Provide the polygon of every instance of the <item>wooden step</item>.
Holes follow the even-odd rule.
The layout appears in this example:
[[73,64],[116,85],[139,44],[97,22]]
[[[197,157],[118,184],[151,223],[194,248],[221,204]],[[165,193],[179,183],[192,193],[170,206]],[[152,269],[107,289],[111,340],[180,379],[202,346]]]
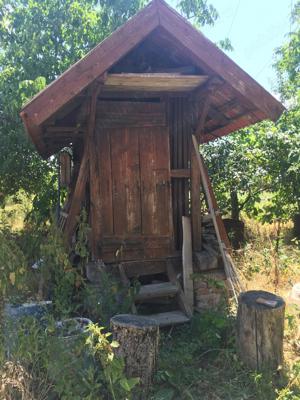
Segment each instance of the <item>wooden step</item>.
[[149,284],[141,286],[139,291],[135,297],[135,301],[140,301],[157,298],[176,295],[178,292],[178,286],[170,282],[165,282],[161,283]]
[[154,314],[145,316],[143,317],[156,321],[160,327],[164,327],[172,325],[176,325],[186,323],[190,321],[190,319],[181,311],[170,311],[172,312],[167,312]]

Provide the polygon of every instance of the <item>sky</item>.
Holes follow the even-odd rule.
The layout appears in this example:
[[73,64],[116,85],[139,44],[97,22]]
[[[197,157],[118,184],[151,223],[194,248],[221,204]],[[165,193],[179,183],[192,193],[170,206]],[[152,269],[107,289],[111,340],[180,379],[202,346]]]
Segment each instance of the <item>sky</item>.
[[286,35],[290,29],[290,13],[291,7],[295,2],[295,0],[208,0],[218,11],[219,17],[214,26],[202,28],[202,31],[211,41],[216,42],[227,37],[231,40],[234,50],[227,53],[233,60],[265,88],[274,94],[276,90],[276,74],[272,66],[274,62],[274,50],[286,41]]

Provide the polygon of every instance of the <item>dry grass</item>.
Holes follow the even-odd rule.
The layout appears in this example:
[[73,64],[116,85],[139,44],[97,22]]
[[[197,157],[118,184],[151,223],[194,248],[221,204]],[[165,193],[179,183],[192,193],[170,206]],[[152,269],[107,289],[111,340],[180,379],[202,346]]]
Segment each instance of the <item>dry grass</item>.
[[7,400],[44,400],[48,399],[48,395],[50,388],[49,384],[45,382],[36,382],[33,376],[18,362],[7,361],[2,365],[0,372],[0,398]]
[[286,303],[286,320],[284,350],[285,350],[285,361],[291,368],[298,361],[300,361],[300,306],[295,304],[291,298],[290,294],[292,287],[295,283],[300,282],[300,254],[299,243],[293,239],[291,222],[285,224],[281,227],[278,240],[278,224],[267,224],[263,225],[253,220],[246,220],[247,232],[246,230],[247,243],[244,248],[235,252],[235,264],[244,276],[247,290],[266,290],[277,294],[283,297]]

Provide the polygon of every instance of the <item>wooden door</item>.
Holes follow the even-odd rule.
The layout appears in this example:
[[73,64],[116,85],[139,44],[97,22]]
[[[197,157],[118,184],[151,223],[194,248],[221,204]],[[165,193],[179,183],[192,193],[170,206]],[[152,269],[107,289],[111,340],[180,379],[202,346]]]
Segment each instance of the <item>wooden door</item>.
[[162,127],[128,128],[102,128],[97,131],[97,145],[99,156],[99,179],[101,203],[101,239],[99,244],[102,256],[105,261],[164,257],[171,254],[173,243],[172,214],[171,206],[170,183],[169,138],[167,127]]

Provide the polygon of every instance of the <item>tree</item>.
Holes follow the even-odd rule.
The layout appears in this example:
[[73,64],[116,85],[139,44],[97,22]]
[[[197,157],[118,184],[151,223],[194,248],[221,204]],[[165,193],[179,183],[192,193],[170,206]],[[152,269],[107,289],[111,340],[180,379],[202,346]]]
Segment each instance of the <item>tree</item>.
[[258,217],[264,221],[272,221],[276,219],[290,219],[294,213],[300,213],[300,1],[298,1],[292,12],[293,31],[289,33],[287,42],[275,51],[276,61],[275,66],[278,77],[278,90],[281,96],[289,105],[289,111],[283,114],[277,124],[267,121],[248,128],[204,146],[204,155],[212,178],[215,191],[222,210],[231,211],[231,217],[238,220],[240,213],[243,209],[250,215]]
[[289,33],[287,42],[276,50],[276,56],[277,58],[274,66],[277,72],[278,80],[278,90],[283,100],[289,100],[293,106],[299,106],[300,102],[300,1],[298,1],[293,8],[291,15],[292,31]]
[[231,214],[231,218],[235,220],[239,220],[241,211],[245,210],[249,213],[255,214],[258,212],[256,205],[262,194],[270,185],[270,180],[263,166],[264,153],[257,139],[258,134],[262,134],[262,132],[258,132],[258,126],[242,130],[204,146],[202,151],[207,165],[217,199],[219,205],[223,212]]
[[[45,192],[45,187],[49,186],[49,193],[55,193],[53,186],[55,180],[48,177],[55,174],[54,159],[43,161],[38,155],[24,133],[24,129],[18,114],[23,103],[52,81],[130,17],[145,4],[145,0],[0,0],[0,150],[0,200],[4,201],[7,197],[17,193],[22,188],[29,196]],[[204,0],[183,0],[178,2],[178,7],[184,15],[190,18],[199,26],[206,24],[213,24],[217,17],[217,11]]]

